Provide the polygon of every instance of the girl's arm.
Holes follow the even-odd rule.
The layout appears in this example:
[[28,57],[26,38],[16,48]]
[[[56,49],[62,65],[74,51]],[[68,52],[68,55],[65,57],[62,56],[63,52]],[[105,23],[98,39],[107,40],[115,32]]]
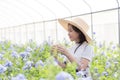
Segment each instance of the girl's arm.
[[[53,47],[56,47],[52,49],[55,49],[56,48],[58,52],[59,52],[67,57],[70,62],[74,62],[77,63],[78,67],[78,70],[85,70],[88,66],[90,61],[88,59],[84,58],[83,57],[79,63],[76,58],[71,54],[69,53],[67,49],[66,49],[60,45],[56,45]],[[64,68],[66,65],[63,63],[57,60],[58,64],[62,67]]]
[[74,62],[77,63],[78,67],[78,70],[85,70],[88,66],[90,61],[88,59],[84,58],[83,57],[79,63],[71,54],[67,53],[66,56],[69,60],[70,62]]
[[55,60],[58,64],[60,66],[63,68],[67,67],[66,66],[66,63],[65,62],[61,62],[57,59],[55,57]]
[[61,46],[58,45],[57,48],[59,52],[60,52],[67,57],[70,62],[74,62],[77,63],[79,71],[80,70],[85,70],[88,66],[90,61],[88,59],[84,58],[83,57],[79,63],[74,56],[69,53],[66,49]]

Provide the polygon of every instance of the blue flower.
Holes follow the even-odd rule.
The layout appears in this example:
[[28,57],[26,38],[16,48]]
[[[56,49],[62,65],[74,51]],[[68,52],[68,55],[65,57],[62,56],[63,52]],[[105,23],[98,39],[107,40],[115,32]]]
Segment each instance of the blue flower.
[[109,68],[111,65],[112,64],[108,61],[107,60],[105,68]]
[[32,48],[28,47],[26,48],[26,52],[31,52],[32,50]]
[[[87,78],[81,78],[80,80],[94,80],[91,77],[87,77]],[[78,79],[79,80],[79,79]]]
[[1,54],[5,54],[4,50],[3,52],[2,50]]
[[10,80],[27,80],[25,76],[23,74],[19,74],[15,77],[11,77],[13,78]]
[[101,43],[99,43],[99,48],[102,48],[103,46],[103,44]]
[[3,65],[6,67],[11,67],[13,63],[10,61],[5,61],[7,62]]
[[112,48],[113,50],[117,47],[113,45]]
[[40,50],[41,53],[44,49],[44,48],[43,46]]
[[73,78],[69,73],[65,72],[61,72],[56,75],[56,80],[75,80]]
[[0,64],[0,73],[4,73],[7,69],[7,68]]
[[29,52],[21,52],[20,55],[22,58],[28,57],[30,54]]
[[0,55],[0,60],[2,60],[3,59],[3,55],[1,53]]
[[108,72],[103,72],[102,75],[105,76],[103,75],[108,76]]
[[102,52],[100,53],[104,56],[106,56],[105,52]]
[[93,32],[94,36],[96,33],[97,32]]
[[18,53],[15,51],[14,50],[11,54],[12,57],[17,58],[19,57]]
[[14,50],[14,45],[12,44],[11,43],[10,48],[7,49],[9,50]]
[[44,78],[40,78],[39,80],[46,80]]
[[23,58],[23,60],[25,63],[28,59],[27,58]]
[[33,61],[27,61],[23,67],[23,70],[30,69],[31,69],[31,68],[33,65]]
[[42,66],[44,66],[44,64],[42,60],[38,60],[40,61],[36,62],[35,67]]
[[77,76],[81,78],[85,78],[88,77],[89,73],[88,75],[88,67],[86,70],[82,70],[76,73]]
[[94,70],[95,73],[98,73],[98,68],[95,67]]
[[102,75],[99,73],[95,73],[95,76],[100,77]]
[[2,47],[3,51],[5,48],[5,46],[3,44]]

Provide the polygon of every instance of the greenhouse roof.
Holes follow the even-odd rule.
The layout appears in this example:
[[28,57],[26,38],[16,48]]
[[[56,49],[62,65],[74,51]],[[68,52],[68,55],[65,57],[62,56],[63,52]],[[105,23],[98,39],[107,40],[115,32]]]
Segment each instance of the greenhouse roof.
[[58,18],[63,18],[72,16],[77,15],[89,13],[94,12],[105,10],[116,8],[118,8],[118,3],[116,2],[120,2],[120,0],[0,0],[0,28],[5,27],[15,26],[18,25],[32,23],[37,22],[50,20],[54,20]]

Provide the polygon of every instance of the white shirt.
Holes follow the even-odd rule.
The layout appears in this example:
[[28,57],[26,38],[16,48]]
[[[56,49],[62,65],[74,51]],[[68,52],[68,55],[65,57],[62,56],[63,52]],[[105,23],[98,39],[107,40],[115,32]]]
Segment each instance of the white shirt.
[[[93,48],[87,42],[84,42],[83,44],[80,45],[80,47],[79,44],[76,44],[70,48],[69,48],[69,53],[72,54],[76,58],[78,62],[80,62],[81,58],[86,58],[87,59],[90,60],[90,63],[91,62],[94,55],[94,53],[93,53]],[[75,50],[77,48],[76,52],[74,53]],[[79,47],[78,46],[79,46]],[[78,48],[77,47],[78,47]]]
[[[82,43],[81,45],[80,44],[76,44],[70,48],[69,48],[69,53],[72,54],[77,60],[79,64],[81,60],[81,58],[85,58],[88,59],[91,62],[94,55],[94,53],[93,53],[93,48],[87,42]],[[92,80],[92,78],[91,78],[90,70],[89,70],[89,67],[87,67],[87,69],[86,70],[82,71],[82,73],[84,73],[84,75],[87,75],[87,77],[84,80]],[[81,73],[81,71],[77,72],[77,75],[80,75],[79,73]],[[87,79],[87,78],[90,78],[90,79]],[[85,77],[83,76],[83,77]],[[80,46],[79,45],[80,45]],[[79,46],[79,47],[78,46]],[[78,47],[78,48],[77,47]],[[76,49],[77,48],[77,49]],[[76,50],[76,51],[75,50]],[[89,66],[89,65],[88,66]]]

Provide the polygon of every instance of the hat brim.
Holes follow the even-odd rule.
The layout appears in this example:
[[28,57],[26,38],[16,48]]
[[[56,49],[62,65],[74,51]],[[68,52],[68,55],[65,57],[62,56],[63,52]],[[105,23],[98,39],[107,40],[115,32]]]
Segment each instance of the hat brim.
[[62,25],[64,29],[68,31],[68,24],[69,24],[73,25],[79,29],[81,30],[79,31],[82,31],[85,36],[87,41],[89,42],[87,43],[91,43],[92,41],[92,40],[88,35],[80,26],[73,22],[69,20],[59,19],[58,18],[58,22]]

